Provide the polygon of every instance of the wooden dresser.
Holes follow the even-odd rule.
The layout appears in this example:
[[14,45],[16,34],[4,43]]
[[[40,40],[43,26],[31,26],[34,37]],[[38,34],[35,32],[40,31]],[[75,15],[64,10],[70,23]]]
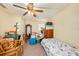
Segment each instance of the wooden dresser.
[[54,37],[53,32],[54,32],[53,29],[45,29],[44,32],[44,37],[47,38],[53,38]]

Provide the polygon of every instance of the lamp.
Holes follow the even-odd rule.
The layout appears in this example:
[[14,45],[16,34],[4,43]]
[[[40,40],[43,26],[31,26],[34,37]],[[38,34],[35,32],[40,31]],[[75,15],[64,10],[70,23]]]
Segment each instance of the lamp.
[[46,25],[52,26],[54,24],[51,22],[46,22]]

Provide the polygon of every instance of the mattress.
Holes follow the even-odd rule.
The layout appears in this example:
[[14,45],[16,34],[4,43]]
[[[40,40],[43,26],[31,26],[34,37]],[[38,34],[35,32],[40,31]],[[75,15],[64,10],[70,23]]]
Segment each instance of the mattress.
[[43,39],[41,42],[41,44],[46,52],[48,56],[79,56],[79,49],[74,48],[68,44],[64,42],[60,41],[56,39]]

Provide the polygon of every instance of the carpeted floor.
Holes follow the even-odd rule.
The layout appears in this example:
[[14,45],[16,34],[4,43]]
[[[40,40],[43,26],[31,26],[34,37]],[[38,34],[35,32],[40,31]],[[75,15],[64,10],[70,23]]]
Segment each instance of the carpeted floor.
[[46,54],[44,50],[40,44],[41,43],[39,43],[35,45],[30,45],[28,41],[25,45],[24,49],[24,53],[23,56],[46,56]]

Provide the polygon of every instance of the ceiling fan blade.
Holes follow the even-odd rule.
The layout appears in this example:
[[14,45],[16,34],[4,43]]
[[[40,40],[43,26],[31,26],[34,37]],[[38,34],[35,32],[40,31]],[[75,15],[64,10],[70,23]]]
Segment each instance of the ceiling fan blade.
[[34,6],[34,8],[46,9],[52,9],[52,7],[45,7],[41,6],[43,7],[38,6]]
[[13,6],[24,9],[27,9],[18,5],[13,4]]
[[37,14],[33,13],[33,16],[36,17],[36,15]]
[[33,10],[36,12],[44,12],[44,10]]
[[7,8],[8,7],[4,6],[1,2],[0,4],[3,8]]
[[26,12],[22,15],[24,16],[29,12]]

